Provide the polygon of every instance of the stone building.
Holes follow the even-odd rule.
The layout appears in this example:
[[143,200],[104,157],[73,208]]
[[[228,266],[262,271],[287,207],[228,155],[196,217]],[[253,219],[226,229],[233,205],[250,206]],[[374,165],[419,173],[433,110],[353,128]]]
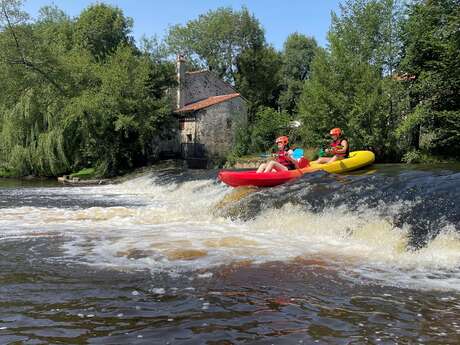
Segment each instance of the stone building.
[[175,109],[179,124],[179,138],[182,158],[189,160],[207,160],[225,156],[230,152],[235,140],[235,133],[238,126],[247,126],[247,110],[246,101],[235,91],[231,85],[219,78],[209,70],[191,71],[186,71],[186,61],[180,55],[177,59],[177,74],[178,82]]

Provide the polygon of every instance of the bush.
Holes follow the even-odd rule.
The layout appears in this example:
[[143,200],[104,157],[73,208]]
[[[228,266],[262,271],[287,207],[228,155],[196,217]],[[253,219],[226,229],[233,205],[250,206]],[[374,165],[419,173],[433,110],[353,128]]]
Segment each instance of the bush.
[[276,137],[282,135],[287,135],[287,130],[290,120],[289,115],[285,112],[279,112],[274,109],[267,107],[260,107],[256,114],[254,123],[252,127],[251,144],[251,151],[258,152],[262,152],[266,151],[272,147]]
[[96,169],[94,168],[86,168],[74,173],[73,172],[70,176],[70,178],[71,178],[90,179],[91,178],[96,177]]
[[403,158],[402,156],[402,161],[409,164],[421,163],[425,164],[444,163],[448,162],[451,160],[440,158],[442,157],[430,155],[429,153],[419,150],[411,150],[404,154]]

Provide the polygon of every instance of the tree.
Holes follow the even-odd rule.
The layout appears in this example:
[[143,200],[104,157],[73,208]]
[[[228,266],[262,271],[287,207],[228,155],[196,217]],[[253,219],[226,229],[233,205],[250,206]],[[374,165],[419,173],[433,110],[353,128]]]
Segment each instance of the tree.
[[420,149],[432,154],[460,157],[460,74],[460,36],[459,32],[460,22],[460,7],[457,0],[433,0],[431,1],[415,1],[408,7],[407,18],[404,22],[402,33],[402,37],[404,45],[403,56],[400,67],[400,74],[406,76],[402,81],[408,90],[411,106],[398,129],[399,135],[412,137],[411,144],[411,149],[415,150]]
[[282,67],[281,71],[282,85],[282,90],[279,101],[280,107],[292,115],[296,111],[298,99],[301,93],[303,86],[305,80],[309,78],[310,70],[310,65],[318,47],[315,39],[311,38],[299,33],[294,33],[289,35],[284,44],[282,55]]
[[208,68],[213,71],[219,76],[233,84],[235,80],[234,75],[236,71],[236,65],[237,57],[246,49],[257,49],[265,44],[264,32],[259,22],[254,16],[250,14],[247,8],[243,7],[240,11],[236,11],[230,8],[220,8],[216,10],[212,10],[194,20],[189,21],[185,26],[177,25],[170,27],[167,38],[167,42],[172,52],[176,54],[182,54],[186,56],[192,64],[204,68]]
[[278,136],[282,135],[286,135],[286,131],[288,127],[290,119],[289,115],[285,112],[279,112],[269,107],[260,107],[257,112],[255,118],[252,128],[251,137],[251,147],[255,152],[265,151],[273,146],[274,139]]
[[65,152],[65,142],[61,125],[62,117],[59,112],[63,105],[62,101],[67,93],[66,86],[62,79],[63,70],[57,56],[44,41],[41,34],[29,21],[28,15],[21,10],[22,2],[5,0],[1,2],[0,33],[0,87],[2,91],[0,98],[0,164],[2,168],[18,175],[28,174],[34,172],[41,174],[51,174],[60,172],[68,168],[68,162]]
[[65,123],[66,134],[75,140],[74,160],[89,161],[93,165],[97,166],[101,174],[108,175],[113,175],[120,171],[144,163],[148,160],[153,138],[158,134],[158,128],[170,113],[169,103],[162,93],[159,98],[158,91],[150,86],[158,79],[164,79],[160,71],[155,79],[155,68],[148,56],[139,56],[128,46],[119,46],[115,52],[107,58],[107,62],[96,69],[94,87],[88,88],[77,97],[73,98],[64,111],[68,114]]
[[[38,20],[34,22],[26,19],[20,8],[20,1],[2,1],[2,10],[0,38],[0,139],[0,171],[15,175],[34,174],[44,176],[53,176],[85,167],[96,167],[100,175],[113,175],[151,160],[155,149],[154,140],[159,134],[159,128],[167,123],[171,112],[166,90],[174,84],[174,65],[164,59],[161,53],[151,45],[145,45],[142,50],[135,47],[127,35],[125,20],[121,11],[97,5],[84,11],[84,18],[71,19],[55,7],[44,7]],[[105,21],[99,37],[90,35],[89,17],[99,20],[98,25]],[[77,25],[80,31],[77,36],[95,40],[74,40],[73,32]],[[94,46],[94,42],[102,42],[102,46]]]
[[310,79],[306,81],[300,100],[300,115],[303,119],[304,126],[303,130],[307,145],[321,145],[323,136],[331,127],[342,127],[349,138],[353,149],[372,148],[381,159],[397,156],[398,148],[394,132],[396,125],[395,118],[399,104],[392,99],[393,91],[396,82],[392,80],[393,65],[398,55],[398,38],[393,29],[397,26],[399,5],[391,0],[359,0],[346,2],[341,8],[340,16],[333,14],[331,29],[328,34],[329,51],[318,51],[313,61]]
[[253,115],[259,106],[265,106],[276,107],[279,92],[280,78],[281,56],[273,47],[267,46],[263,46],[256,49],[247,49],[241,53],[236,62],[237,72],[235,75],[235,82],[237,90],[250,101],[249,113]]
[[31,72],[50,83],[61,93],[65,92],[62,86],[57,82],[57,78],[54,74],[55,71],[51,67],[54,61],[54,57],[45,46],[37,44],[40,39],[35,34],[28,23],[29,15],[21,10],[22,1],[16,0],[2,0],[0,4],[0,26],[3,34],[1,38],[3,47],[0,58],[10,66],[15,66],[19,67],[19,71],[24,69]]
[[133,23],[132,19],[124,16],[122,11],[118,8],[101,3],[88,7],[81,13],[75,23],[75,43],[81,48],[87,49],[97,59],[104,59],[106,56],[115,51],[120,44],[125,44],[132,43],[133,39],[129,35]]

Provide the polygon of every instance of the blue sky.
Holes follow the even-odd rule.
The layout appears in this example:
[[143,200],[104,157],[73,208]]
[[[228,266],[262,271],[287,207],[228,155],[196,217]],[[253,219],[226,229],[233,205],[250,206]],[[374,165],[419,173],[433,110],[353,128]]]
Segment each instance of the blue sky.
[[[326,34],[329,28],[331,11],[338,12],[339,0],[323,0],[319,1],[309,0],[175,0],[168,1],[160,0],[106,0],[102,2],[114,5],[122,9],[126,15],[134,19],[133,35],[138,39],[144,34],[149,37],[154,35],[163,38],[169,26],[175,24],[184,24],[188,21],[209,10],[224,6],[228,6],[238,9],[244,5],[252,12],[261,23],[265,30],[267,41],[280,50],[284,41],[289,34],[297,31],[306,35],[315,37],[320,45],[326,46]],[[25,10],[35,18],[40,7],[54,3],[70,16],[77,16],[86,6],[97,1],[88,0],[25,0]]]

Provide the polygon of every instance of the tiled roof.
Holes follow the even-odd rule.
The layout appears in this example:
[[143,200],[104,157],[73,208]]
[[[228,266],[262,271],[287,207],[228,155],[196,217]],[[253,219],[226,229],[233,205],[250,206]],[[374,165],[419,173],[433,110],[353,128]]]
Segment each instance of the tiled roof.
[[196,111],[216,104],[221,103],[239,96],[241,95],[238,93],[233,93],[231,94],[215,96],[210,97],[203,100],[188,104],[183,107],[179,109],[175,110],[175,113],[180,113]]

